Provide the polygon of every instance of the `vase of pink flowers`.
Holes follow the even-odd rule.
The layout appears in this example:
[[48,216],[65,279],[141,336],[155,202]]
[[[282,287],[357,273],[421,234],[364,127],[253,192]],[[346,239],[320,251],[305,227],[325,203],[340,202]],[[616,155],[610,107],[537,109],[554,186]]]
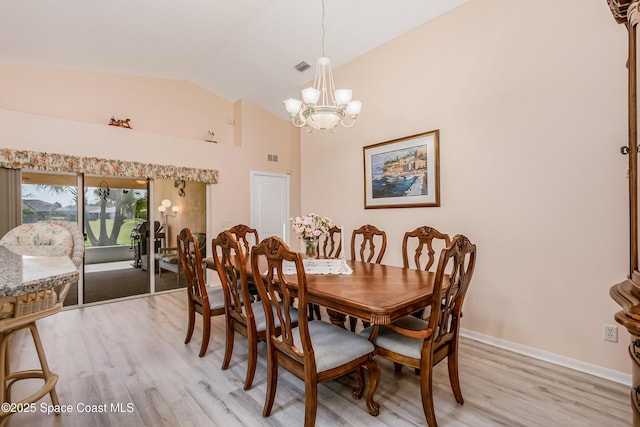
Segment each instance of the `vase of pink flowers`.
[[292,218],[290,220],[293,231],[296,233],[297,237],[303,240],[304,244],[304,258],[317,258],[318,254],[318,241],[321,236],[328,234],[329,230],[333,225],[330,219],[313,213],[311,213],[305,216]]

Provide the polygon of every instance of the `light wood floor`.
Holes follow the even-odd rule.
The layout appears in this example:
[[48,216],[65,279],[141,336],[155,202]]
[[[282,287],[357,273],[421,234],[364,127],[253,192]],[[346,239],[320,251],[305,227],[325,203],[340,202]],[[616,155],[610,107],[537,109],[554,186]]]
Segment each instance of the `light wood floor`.
[[[183,342],[186,326],[186,296],[179,292],[61,312],[38,323],[51,368],[60,375],[57,390],[62,403],[71,406],[73,412],[57,416],[41,413],[41,403],[50,404],[48,397],[39,402],[35,413],[24,413],[11,416],[8,426],[20,427],[61,426],[302,426],[304,414],[304,389],[301,381],[281,370],[274,408],[269,419],[261,416],[266,386],[265,345],[260,343],[260,358],[252,390],[246,392],[242,389],[246,366],[246,340],[238,335],[230,369],[220,370],[223,353],[224,323],[221,317],[214,318],[211,342],[204,358],[197,358],[200,344],[201,324],[197,324],[192,342],[186,346]],[[631,424],[628,387],[489,346],[464,338],[461,342],[460,371],[465,405],[457,405],[451,393],[445,363],[435,368],[434,397],[439,426],[627,426]],[[375,418],[368,414],[363,400],[357,401],[350,398],[354,377],[319,385],[317,426],[409,426],[426,424],[420,402],[417,376],[407,369],[395,375],[391,363],[379,357],[382,373],[376,399],[381,405],[380,415]],[[28,336],[22,333],[11,340],[12,367],[35,368],[35,352]],[[80,413],[86,405],[106,405],[106,413]],[[117,413],[111,410],[111,404],[121,403],[126,411],[128,403],[132,412]],[[16,398],[36,384],[16,386]]]

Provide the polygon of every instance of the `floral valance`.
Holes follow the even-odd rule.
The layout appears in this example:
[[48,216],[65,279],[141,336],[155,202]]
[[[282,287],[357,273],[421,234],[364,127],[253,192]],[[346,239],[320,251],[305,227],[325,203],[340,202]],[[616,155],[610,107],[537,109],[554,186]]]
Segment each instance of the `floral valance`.
[[216,184],[218,180],[218,170],[202,169],[170,165],[164,165],[91,157],[83,157],[61,154],[2,148],[0,152],[0,167],[12,169],[28,169],[58,172],[72,172],[108,176],[121,176],[141,178],[174,179],[179,178],[187,180]]

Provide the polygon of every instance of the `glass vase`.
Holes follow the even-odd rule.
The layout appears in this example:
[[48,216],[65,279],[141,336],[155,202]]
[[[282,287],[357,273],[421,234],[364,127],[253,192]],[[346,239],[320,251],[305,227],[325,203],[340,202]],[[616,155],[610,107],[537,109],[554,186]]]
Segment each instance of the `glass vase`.
[[316,259],[318,256],[318,239],[312,238],[305,238],[304,241],[304,258],[309,259]]

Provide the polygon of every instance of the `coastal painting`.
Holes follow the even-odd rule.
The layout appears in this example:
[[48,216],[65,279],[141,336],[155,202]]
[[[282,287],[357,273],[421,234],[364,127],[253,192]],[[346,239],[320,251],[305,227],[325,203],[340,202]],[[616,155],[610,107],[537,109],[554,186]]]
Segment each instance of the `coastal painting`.
[[365,175],[365,208],[386,208],[439,206],[440,202],[439,193],[439,130],[431,131],[363,147]]

